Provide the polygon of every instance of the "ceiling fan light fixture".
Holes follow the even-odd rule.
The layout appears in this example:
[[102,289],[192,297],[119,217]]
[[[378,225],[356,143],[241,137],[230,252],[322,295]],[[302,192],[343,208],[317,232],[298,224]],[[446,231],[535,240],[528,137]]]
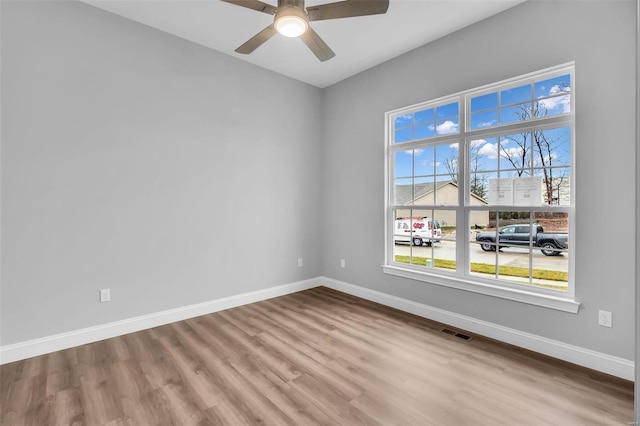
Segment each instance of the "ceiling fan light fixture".
[[308,28],[308,19],[300,9],[291,7],[286,7],[276,13],[275,22],[275,28],[277,32],[286,37],[298,37],[304,34]]
[[296,16],[285,16],[276,21],[276,30],[282,35],[286,37],[298,37],[305,33],[308,27],[308,25],[305,20]]

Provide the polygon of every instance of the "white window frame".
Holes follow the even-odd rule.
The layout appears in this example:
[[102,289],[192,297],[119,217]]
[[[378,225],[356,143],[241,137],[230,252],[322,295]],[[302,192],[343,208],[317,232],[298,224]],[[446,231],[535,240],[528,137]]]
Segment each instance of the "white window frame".
[[[568,213],[569,222],[569,236],[575,236],[575,150],[575,112],[576,108],[574,62],[565,64],[440,98],[385,113],[385,257],[382,268],[385,273],[415,280],[573,313],[577,313],[580,303],[575,300],[575,245],[571,244],[568,256],[568,271],[569,275],[568,290],[564,292],[471,275],[469,271],[470,259],[470,232],[457,232],[456,243],[456,272],[394,262],[394,208],[392,199],[394,192],[394,153],[446,142],[455,142],[459,143],[458,186],[458,206],[442,206],[443,210],[456,210],[456,223],[461,224],[457,229],[469,229],[469,212],[477,210],[494,211],[547,211]],[[469,199],[469,185],[470,171],[466,159],[468,141],[475,139],[523,131],[525,126],[530,130],[538,128],[571,127],[571,172],[570,183],[571,203],[567,206],[546,206],[522,208],[507,206],[471,206]],[[470,118],[470,98],[501,90],[569,73],[571,84],[571,112],[524,121],[471,130],[467,128]],[[394,121],[396,117],[455,101],[459,101],[459,133],[433,136],[425,139],[394,144]]]

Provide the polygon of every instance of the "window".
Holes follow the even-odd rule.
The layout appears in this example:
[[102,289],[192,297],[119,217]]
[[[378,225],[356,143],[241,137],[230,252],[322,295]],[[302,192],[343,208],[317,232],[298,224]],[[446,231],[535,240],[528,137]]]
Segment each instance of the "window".
[[573,233],[575,180],[574,175],[575,138],[574,65],[568,64],[387,113],[386,156],[387,160],[386,233],[385,272],[434,283],[575,312],[579,304],[574,301],[573,263],[574,254],[570,237]]

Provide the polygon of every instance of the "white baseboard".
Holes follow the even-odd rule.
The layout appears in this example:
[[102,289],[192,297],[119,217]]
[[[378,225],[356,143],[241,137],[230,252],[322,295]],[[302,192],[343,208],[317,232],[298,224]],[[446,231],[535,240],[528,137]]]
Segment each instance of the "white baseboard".
[[326,277],[321,277],[320,282],[323,286],[391,307],[464,330],[559,359],[628,380],[633,381],[635,373],[635,362],[629,360],[613,356],[524,332],[440,309],[366,288],[350,284]]
[[268,299],[320,286],[320,280],[316,278],[273,287],[173,309],[77,330],[0,347],[0,365],[52,352],[86,344],[166,324]]
[[178,321],[313,288],[321,285],[330,288],[448,325],[579,365],[632,381],[634,380],[634,362],[528,333],[479,320],[373,290],[324,277],[310,279],[169,310],[110,323],[0,347],[0,365],[48,353],[110,338]]

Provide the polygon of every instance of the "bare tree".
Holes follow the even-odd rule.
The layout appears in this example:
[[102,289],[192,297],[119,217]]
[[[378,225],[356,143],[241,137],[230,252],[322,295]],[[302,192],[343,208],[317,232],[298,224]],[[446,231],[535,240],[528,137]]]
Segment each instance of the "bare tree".
[[528,168],[528,158],[530,154],[530,146],[529,141],[530,137],[530,133],[521,133],[520,138],[511,136],[507,136],[504,138],[516,144],[516,148],[510,148],[506,146],[506,143],[500,142],[500,157],[506,159],[513,167],[518,177],[522,176]]
[[452,182],[457,184],[458,180],[458,165],[459,155],[457,154],[454,156],[448,157],[445,161],[445,166]]
[[[535,130],[531,132],[522,133],[516,137],[505,137],[517,146],[511,149],[504,144],[500,143],[500,157],[506,159],[513,167],[518,177],[526,173],[532,166],[528,163],[533,161],[532,165],[543,172],[544,196],[547,204],[553,204],[559,201],[561,191],[567,183],[568,176],[553,176],[558,170],[553,168],[556,157],[559,141],[550,137],[549,133],[544,130]],[[517,113],[520,119],[524,121],[544,117],[549,113],[547,109],[542,102],[535,102],[532,107],[521,107]],[[554,193],[559,195],[554,198]]]
[[[485,175],[481,173],[479,173],[481,156],[479,152],[480,146],[471,144],[469,155],[469,160],[471,176],[470,181],[470,192],[483,199],[487,196],[487,179]],[[456,155],[449,157],[445,160],[445,166],[452,182],[458,184],[458,174],[459,154],[456,150]]]
[[470,147],[469,164],[470,176],[470,192],[483,199],[486,199],[488,190],[487,189],[487,178],[485,174],[478,172],[480,168],[480,161],[482,157],[479,151],[480,151],[481,145],[475,145],[472,143]]

